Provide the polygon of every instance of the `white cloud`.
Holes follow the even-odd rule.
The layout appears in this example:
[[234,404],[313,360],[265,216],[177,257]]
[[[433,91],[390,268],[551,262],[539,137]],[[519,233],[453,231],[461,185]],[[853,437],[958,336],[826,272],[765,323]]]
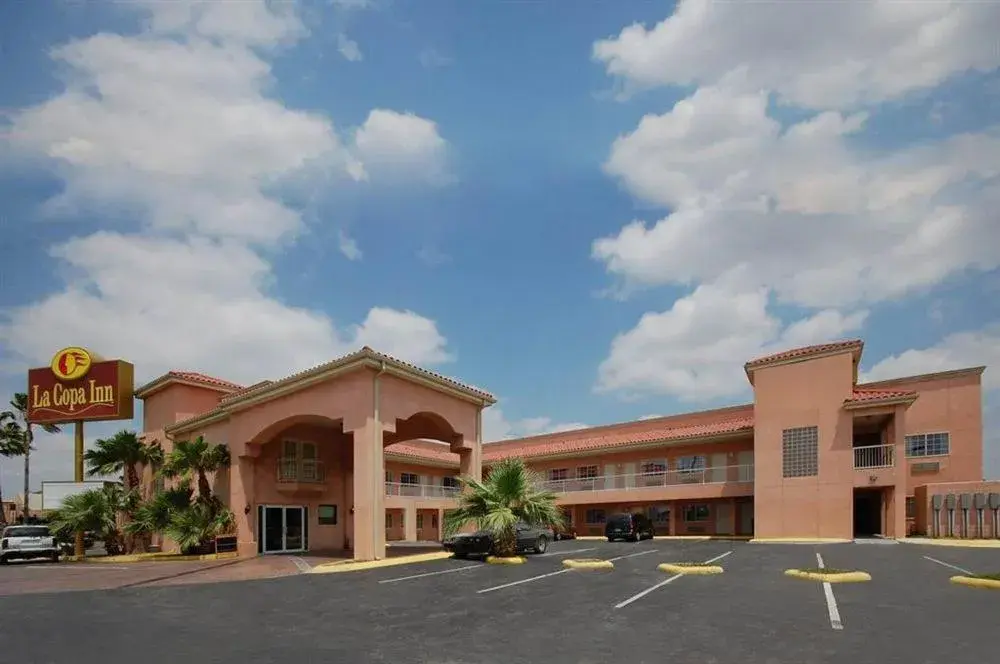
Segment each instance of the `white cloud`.
[[947,335],[938,343],[924,349],[912,349],[881,359],[862,374],[861,379],[867,381],[880,380],[984,365],[988,367],[983,376],[983,385],[986,390],[1000,390],[1000,323],[994,323],[980,330],[958,332]]
[[[325,115],[295,111],[270,95],[269,49],[287,45],[305,32],[288,3],[245,2],[150,2],[129,6],[148,12],[146,31],[133,37],[103,33],[56,48],[53,54],[66,68],[66,87],[44,103],[15,112],[0,130],[0,146],[22,159],[38,158],[65,182],[65,190],[50,208],[68,217],[119,219],[121,227],[63,241],[50,250],[64,280],[63,288],[37,301],[2,312],[0,334],[6,362],[22,372],[24,365],[46,362],[55,348],[80,343],[135,362],[141,380],[172,368],[194,369],[245,382],[277,377],[326,360],[366,343],[420,365],[447,361],[447,343],[434,322],[413,312],[374,307],[360,325],[352,326],[320,312],[287,305],[271,294],[275,278],[267,253],[303,231],[304,221],[287,196],[297,188],[312,191],[366,177],[364,167]],[[422,153],[414,148],[412,135],[374,132],[375,158],[391,161],[397,152],[417,170]],[[417,116],[405,115],[411,127],[437,126]],[[443,138],[431,145],[426,131],[417,142],[443,151]],[[340,241],[340,250],[349,255],[358,247]]]
[[408,112],[404,113],[383,109],[373,109],[364,122],[354,133],[353,148],[368,171],[392,176],[405,175],[411,177],[417,176],[430,182],[442,184],[452,181],[447,169],[447,142],[440,136],[437,123]]
[[359,260],[364,256],[355,240],[350,237],[342,230],[340,230],[337,237],[338,243],[338,248],[343,255],[349,260],[354,261]]
[[586,428],[591,425],[575,422],[557,422],[548,417],[536,417],[517,420],[507,420],[499,403],[483,411],[483,442],[494,442],[503,440]]
[[671,395],[685,402],[743,395],[750,389],[741,365],[748,360],[777,350],[840,338],[859,329],[866,319],[866,311],[844,315],[828,309],[784,327],[780,320],[767,311],[768,293],[766,289],[751,291],[728,290],[714,285],[702,285],[689,295],[675,301],[669,311],[645,313],[636,326],[613,340],[609,355],[599,367],[598,391],[620,391],[626,395],[646,392]]
[[850,135],[863,127],[864,114],[845,116],[827,111],[784,129],[767,114],[767,94],[743,91],[745,82],[732,77],[717,87],[702,88],[663,115],[646,115],[635,131],[616,139],[605,168],[639,198],[674,211],[651,226],[639,220],[594,243],[593,256],[623,280],[626,290],[646,286],[699,283],[738,278],[743,285],[772,287],[782,301],[813,307],[843,307],[895,298],[932,285],[963,270],[990,270],[1000,265],[1000,246],[993,212],[1000,202],[1000,128],[880,156],[849,147]]
[[[29,479],[31,492],[41,490],[43,481],[72,481],[74,477],[74,433],[71,425],[66,425],[60,433],[50,435],[36,426],[33,430],[34,444],[30,459]],[[24,457],[0,458],[0,475],[3,497],[9,500],[18,494],[23,494],[23,479]],[[87,423],[85,430],[85,450],[93,449],[96,439],[111,436],[117,431],[128,427],[128,423],[118,422]]]
[[341,33],[337,37],[337,47],[338,51],[344,58],[350,62],[357,62],[363,60],[363,55],[357,42],[348,38],[347,36]]
[[421,65],[428,69],[448,66],[452,63],[452,59],[440,53],[436,50],[432,48],[426,48],[420,52],[418,58]]
[[970,70],[988,71],[1000,66],[1000,51],[996,46],[995,26],[1000,24],[1000,5],[991,2],[715,2],[710,0],[681,0],[673,14],[650,29],[636,23],[625,28],[617,36],[594,43],[593,58],[604,64],[609,74],[620,78],[626,91],[666,85],[697,85],[714,82],[735,71],[746,71],[754,88],[773,90],[789,103],[812,108],[843,108],[895,99],[911,92],[933,88],[955,74]]

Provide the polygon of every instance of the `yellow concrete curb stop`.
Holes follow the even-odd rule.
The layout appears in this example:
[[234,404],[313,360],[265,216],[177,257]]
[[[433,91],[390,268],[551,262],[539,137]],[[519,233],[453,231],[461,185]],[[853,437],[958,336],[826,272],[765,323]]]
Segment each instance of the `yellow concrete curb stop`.
[[486,559],[486,564],[507,565],[518,565],[526,563],[526,558],[521,556],[507,557],[488,556]]
[[657,566],[660,571],[675,574],[707,575],[720,574],[724,572],[722,566],[707,565],[689,564],[663,563]]
[[783,572],[787,576],[803,579],[833,583],[862,582],[871,581],[871,577],[868,573],[860,571],[823,573],[815,572],[809,572],[796,569],[790,569]]
[[566,559],[562,561],[563,566],[572,569],[614,569],[614,564],[610,560],[596,559]]
[[903,539],[897,540],[902,543],[945,547],[970,548],[1000,548],[1000,539],[996,540],[973,540],[951,539],[938,539],[930,538],[911,537]]
[[1000,590],[1000,580],[984,578],[972,577],[958,575],[950,578],[951,582],[956,584],[979,588],[988,589]]
[[310,569],[309,573],[317,574],[350,572],[370,569],[446,559],[452,557],[451,552],[441,551],[436,551],[431,553],[419,554],[369,561],[359,561],[347,560],[321,564]]

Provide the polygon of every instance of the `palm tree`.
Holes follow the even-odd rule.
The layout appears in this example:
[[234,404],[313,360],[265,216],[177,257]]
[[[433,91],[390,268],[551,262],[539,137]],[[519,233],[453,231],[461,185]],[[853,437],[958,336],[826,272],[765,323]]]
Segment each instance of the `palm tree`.
[[137,466],[154,465],[163,458],[162,451],[157,444],[148,445],[133,431],[122,430],[109,438],[96,440],[94,449],[87,450],[84,454],[88,477],[99,476],[120,475],[126,491],[137,490],[141,484]]
[[216,503],[200,500],[185,508],[172,514],[166,532],[178,545],[183,553],[206,553],[211,551],[213,541],[216,536],[231,533],[235,527],[235,517],[231,511]]
[[193,441],[179,441],[175,443],[173,449],[165,456],[161,472],[167,478],[181,477],[185,483],[190,483],[193,477],[197,479],[198,499],[206,502],[213,496],[207,475],[228,467],[231,461],[228,447],[220,444],[211,446],[201,435]]
[[176,514],[190,508],[193,491],[188,487],[178,487],[169,489],[155,494],[140,504],[133,512],[131,521],[125,525],[126,532],[136,537],[145,538],[153,534],[167,531]]
[[503,459],[493,465],[487,479],[480,481],[470,477],[460,477],[460,482],[467,488],[458,496],[459,507],[445,514],[444,527],[445,535],[451,535],[471,523],[475,523],[478,529],[487,531],[493,537],[496,555],[503,557],[513,556],[516,552],[516,527],[519,522],[542,527],[563,525],[564,515],[555,502],[556,494],[540,488],[540,478],[527,467],[522,458]]
[[[33,441],[33,424],[27,420],[28,406],[28,398],[27,393],[14,393],[14,397],[9,403],[12,409],[0,413],[0,435],[3,439],[2,447],[9,452],[3,452],[4,456],[24,456],[24,497],[23,514],[26,521],[29,512],[30,470],[30,453]],[[59,426],[52,424],[40,424],[44,431],[51,434],[58,433],[62,430]]]
[[51,513],[49,519],[53,531],[72,532],[93,531],[99,540],[103,542],[108,555],[119,555],[122,551],[122,538],[118,518],[119,513],[130,510],[134,503],[134,493],[127,492],[118,484],[110,484],[102,488],[90,490],[65,497],[60,507]]

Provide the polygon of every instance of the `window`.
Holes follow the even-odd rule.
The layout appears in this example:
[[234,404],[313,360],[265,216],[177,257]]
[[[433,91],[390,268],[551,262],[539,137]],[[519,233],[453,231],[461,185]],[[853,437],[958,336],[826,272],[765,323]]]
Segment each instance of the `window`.
[[685,522],[701,522],[709,520],[710,509],[707,504],[694,504],[685,506],[684,511],[684,518]]
[[312,460],[316,459],[316,447],[315,443],[286,440],[283,443],[283,456],[285,459],[306,460]]
[[386,470],[385,473],[385,482],[390,483],[393,481],[393,476],[391,471]]
[[939,456],[948,455],[950,451],[950,437],[948,432],[932,433],[909,435],[905,437],[906,457],[918,457]]
[[446,476],[442,478],[442,484],[444,487],[457,489],[460,485],[457,477],[451,476]]
[[678,471],[685,472],[697,472],[705,469],[706,465],[706,457],[698,455],[699,456],[689,456],[679,457],[676,462]]
[[649,507],[649,518],[656,524],[664,525],[669,524],[670,518],[670,509],[666,506],[654,506]]
[[568,479],[568,469],[563,468],[561,469],[551,469],[547,471],[547,476],[549,481],[562,481]]
[[393,522],[392,515],[391,513],[386,513],[385,518],[385,526],[387,529],[392,527]]
[[318,525],[337,525],[337,505],[318,505]]
[[667,469],[666,460],[659,460],[643,461],[640,467],[640,472],[643,474],[661,474],[666,473]]
[[574,509],[571,507],[562,506],[560,509],[566,526],[572,526],[574,523]]
[[438,517],[436,513],[432,515],[432,528],[437,530],[438,526]]
[[578,467],[576,470],[576,475],[577,479],[593,479],[598,477],[598,466],[594,465],[590,465],[588,466]]
[[585,521],[587,524],[596,525],[605,523],[606,519],[606,514],[604,509],[586,509]]
[[416,527],[419,531],[419,529],[423,529],[424,525],[424,515],[419,513],[416,516]]
[[915,497],[907,497],[905,501],[906,518],[916,518],[916,506]]
[[419,484],[419,475],[412,473],[400,473],[400,483],[402,484],[415,485]]
[[818,476],[818,426],[786,429],[782,431],[783,478]]

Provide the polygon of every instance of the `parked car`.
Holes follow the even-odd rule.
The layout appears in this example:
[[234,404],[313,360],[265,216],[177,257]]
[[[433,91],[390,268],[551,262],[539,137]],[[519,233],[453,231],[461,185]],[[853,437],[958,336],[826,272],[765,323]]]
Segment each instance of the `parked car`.
[[58,562],[60,554],[59,548],[55,538],[46,525],[19,525],[6,527],[0,536],[0,564],[4,564],[13,559],[24,559],[47,558],[54,562]]
[[626,513],[612,515],[607,521],[605,528],[605,536],[609,542],[619,539],[636,542],[654,537],[654,527],[652,522],[646,515]]
[[577,535],[576,531],[569,523],[564,525],[557,525],[552,527],[553,537],[555,541],[571,539],[576,539]]
[[[459,534],[446,538],[442,543],[445,550],[453,553],[456,558],[481,557],[492,555],[495,551],[493,536],[488,531],[478,531],[470,534]],[[544,527],[540,528],[521,523],[516,526],[517,546],[517,553],[544,553],[547,549],[549,541],[553,538],[552,530]]]

